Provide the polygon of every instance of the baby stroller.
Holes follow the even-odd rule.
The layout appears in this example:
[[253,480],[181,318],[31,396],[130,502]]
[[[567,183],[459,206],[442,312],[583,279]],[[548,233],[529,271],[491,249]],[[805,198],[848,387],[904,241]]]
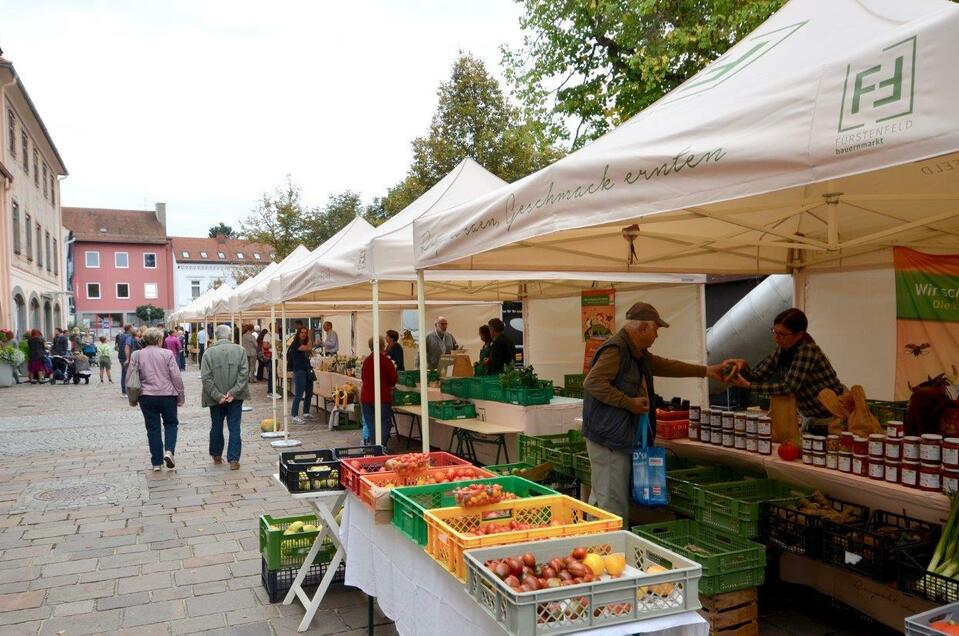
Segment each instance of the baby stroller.
[[68,353],[65,355],[50,355],[52,369],[52,373],[49,384],[53,385],[60,380],[63,384],[67,384],[72,378],[75,367],[75,359]]
[[88,359],[90,365],[94,366],[98,366],[97,354],[97,350],[95,344],[91,343],[87,343],[82,346],[82,355]]
[[91,358],[81,354],[75,358],[74,364],[72,370],[72,380],[75,385],[80,383],[82,379],[85,384],[89,384],[90,378],[92,374],[91,369]]

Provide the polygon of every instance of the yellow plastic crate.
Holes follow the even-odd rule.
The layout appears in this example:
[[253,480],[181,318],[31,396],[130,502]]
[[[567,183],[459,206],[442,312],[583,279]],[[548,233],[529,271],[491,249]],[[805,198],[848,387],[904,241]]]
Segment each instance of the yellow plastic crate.
[[[470,549],[514,544],[524,542],[617,531],[622,529],[622,519],[618,516],[564,495],[538,497],[526,500],[510,500],[487,506],[473,508],[453,507],[426,510],[424,516],[427,526],[427,541],[426,550],[431,557],[460,581],[465,583],[467,570],[463,553]],[[474,536],[465,534],[481,527],[506,524],[512,521],[541,527],[503,532],[482,536]]]

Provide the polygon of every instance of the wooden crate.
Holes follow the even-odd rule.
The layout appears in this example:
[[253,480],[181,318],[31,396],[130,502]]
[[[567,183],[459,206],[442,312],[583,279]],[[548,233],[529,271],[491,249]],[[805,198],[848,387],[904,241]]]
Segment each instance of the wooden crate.
[[700,596],[702,607],[700,613],[710,624],[710,636],[759,636],[757,594],[756,587],[744,590],[712,596]]

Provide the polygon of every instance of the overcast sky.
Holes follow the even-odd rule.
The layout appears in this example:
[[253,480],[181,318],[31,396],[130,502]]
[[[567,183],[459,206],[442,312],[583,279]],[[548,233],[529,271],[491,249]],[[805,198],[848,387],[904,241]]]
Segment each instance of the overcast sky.
[[425,132],[436,105],[436,88],[449,74],[460,48],[475,53],[499,78],[500,44],[518,44],[520,7],[512,0],[375,0],[327,1],[165,0],[161,2],[109,0],[6,0],[0,30],[0,46],[18,70],[71,173],[62,183],[62,205],[152,209],[154,201],[166,201],[171,235],[205,235],[208,227],[222,220],[232,226],[253,207],[261,194],[283,183],[288,173],[302,187],[306,204],[322,205],[328,195],[352,188],[369,201],[403,178],[411,158],[410,141]]

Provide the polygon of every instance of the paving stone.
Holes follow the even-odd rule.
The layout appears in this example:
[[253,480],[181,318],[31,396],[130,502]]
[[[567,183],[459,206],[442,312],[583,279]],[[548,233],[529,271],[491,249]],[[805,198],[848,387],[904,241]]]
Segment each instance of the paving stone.
[[258,623],[252,623],[214,630],[207,632],[205,636],[273,636],[273,631],[271,625],[265,621]]
[[4,626],[31,621],[46,619],[52,614],[53,609],[50,605],[34,608],[0,613],[0,626]]
[[132,628],[128,628],[122,629],[112,632],[110,636],[169,636],[169,630],[166,624],[158,623],[157,624],[143,625]]
[[68,603],[63,603],[54,607],[54,616],[70,616],[84,614],[94,611],[96,602],[93,600],[85,600]]
[[230,570],[235,577],[253,575],[257,575],[261,573],[262,567],[261,562],[257,560],[247,560],[234,563],[229,566]]
[[54,577],[47,577],[34,580],[30,582],[30,589],[46,589],[59,587],[63,586],[74,585],[79,581],[81,575],[73,574]]
[[[19,581],[21,582],[7,583],[0,584],[0,594],[8,594],[27,591],[30,587],[30,581]],[[2,579],[1,575],[0,579]]]
[[0,612],[5,612],[33,608],[38,607],[42,604],[45,592],[41,590],[31,591],[0,595]]
[[231,611],[227,613],[227,621],[230,626],[248,623],[267,621],[278,617],[278,612],[273,605],[268,605]]
[[188,585],[218,580],[224,580],[230,578],[232,575],[229,569],[226,565],[216,565],[205,567],[178,571],[174,573],[174,579],[177,585]]
[[121,610],[112,610],[94,612],[84,615],[64,617],[55,617],[44,621],[39,632],[40,636],[83,636],[89,634],[96,634],[114,631],[120,627],[121,617]]
[[226,592],[229,588],[227,579],[220,581],[215,581],[197,584],[193,586],[193,595],[198,596]]
[[193,598],[186,601],[189,614],[192,617],[215,613],[228,612],[236,609],[251,608],[256,605],[256,599],[250,591],[245,590],[232,591]]
[[193,569],[212,565],[216,565],[230,563],[234,562],[234,556],[231,552],[224,554],[215,554],[207,556],[201,556],[193,558],[187,558],[182,561],[182,565],[183,569]]
[[20,623],[13,625],[8,625],[4,626],[3,631],[4,636],[36,636],[42,624],[42,621],[30,621],[28,622]]
[[106,557],[100,560],[100,569],[109,569],[123,567],[133,565],[141,565],[157,561],[157,557],[155,553],[149,552],[139,553],[118,555],[113,557]]
[[150,574],[162,572],[169,572],[179,570],[181,562],[177,561],[164,561],[166,562],[149,563],[141,566],[141,574]]
[[142,592],[167,588],[172,586],[172,579],[170,573],[155,573],[157,574],[142,575],[125,579],[122,583],[122,591],[126,593]]
[[166,623],[172,620],[180,619],[185,617],[185,611],[184,602],[180,600],[171,600],[125,608],[123,617],[122,626],[127,628],[158,623]]
[[97,569],[98,560],[95,558],[90,558],[42,566],[41,571],[41,576],[55,576],[90,572]]
[[11,583],[21,581],[31,581],[38,578],[40,575],[40,568],[36,567],[21,567],[3,574],[3,580],[8,583]]
[[[350,629],[335,612],[321,610],[316,613],[309,629],[302,634],[322,636],[320,635],[339,634]],[[298,614],[271,619],[270,621],[277,634],[296,634],[304,615],[302,606]]]
[[151,602],[151,598],[149,592],[136,592],[123,594],[116,596],[101,598],[96,600],[96,606],[98,610],[107,610],[147,604]]
[[228,540],[226,541],[219,541],[212,543],[197,545],[192,548],[193,554],[198,557],[208,556],[236,552],[241,549],[237,541]]
[[140,571],[140,566],[133,565],[122,568],[116,568],[104,570],[100,570],[84,573],[80,575],[80,582],[84,583],[89,582],[94,582],[106,580],[126,578],[139,575]]
[[99,582],[80,584],[53,588],[49,589],[46,601],[48,604],[52,604],[99,598],[113,596],[117,583],[113,580]]
[[[368,610],[366,606],[361,607],[355,606],[335,610],[342,621],[351,628],[365,627],[368,623]],[[374,604],[374,625],[382,624],[390,622],[381,612],[378,605]]]
[[173,621],[169,624],[174,635],[197,633],[224,627],[226,624],[225,614],[214,614],[205,616]]
[[191,586],[185,586],[183,587],[172,587],[156,590],[150,592],[151,599],[154,601],[159,601],[190,598],[193,594]]

